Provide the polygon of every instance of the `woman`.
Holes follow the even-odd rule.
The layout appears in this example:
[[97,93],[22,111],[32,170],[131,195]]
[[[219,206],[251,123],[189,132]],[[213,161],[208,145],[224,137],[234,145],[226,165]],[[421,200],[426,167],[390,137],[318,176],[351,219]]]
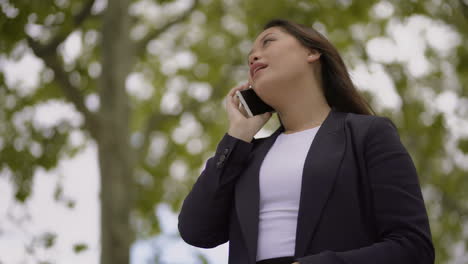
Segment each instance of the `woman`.
[[[217,147],[216,153],[207,162],[203,171],[184,201],[179,217],[178,227],[182,238],[195,247],[212,248],[229,241],[229,264],[365,264],[369,263],[394,264],[434,263],[434,251],[428,219],[415,167],[407,151],[400,141],[396,127],[388,118],[375,116],[369,106],[355,88],[339,54],[326,38],[312,28],[286,20],[276,19],[267,23],[255,42],[248,58],[250,73],[249,83],[232,89],[228,94],[226,104],[230,125]],[[258,96],[277,111],[281,125],[271,136],[264,138],[253,137],[271,117],[272,112],[248,118],[244,109],[238,109],[238,101],[234,95],[237,90],[245,89],[251,84]]]

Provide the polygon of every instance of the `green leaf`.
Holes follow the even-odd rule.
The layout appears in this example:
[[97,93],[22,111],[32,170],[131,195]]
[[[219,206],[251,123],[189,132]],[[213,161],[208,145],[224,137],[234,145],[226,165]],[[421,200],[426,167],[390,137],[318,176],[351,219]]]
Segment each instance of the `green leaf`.
[[41,237],[41,238],[43,245],[46,249],[49,248],[53,247],[55,244],[55,243],[57,236],[55,233],[45,232]]
[[84,251],[88,249],[88,245],[84,243],[73,244],[73,249],[76,254],[82,253]]
[[468,154],[468,138],[463,138],[458,141],[458,147],[463,153]]

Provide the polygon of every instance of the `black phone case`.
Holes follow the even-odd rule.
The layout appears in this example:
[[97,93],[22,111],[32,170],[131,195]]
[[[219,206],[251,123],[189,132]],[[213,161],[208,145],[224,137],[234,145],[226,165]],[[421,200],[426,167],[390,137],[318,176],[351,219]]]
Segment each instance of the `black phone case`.
[[242,90],[240,91],[246,103],[249,107],[251,111],[254,116],[257,115],[262,114],[266,112],[275,112],[274,108],[264,102],[255,92],[252,88],[248,88],[250,89]]

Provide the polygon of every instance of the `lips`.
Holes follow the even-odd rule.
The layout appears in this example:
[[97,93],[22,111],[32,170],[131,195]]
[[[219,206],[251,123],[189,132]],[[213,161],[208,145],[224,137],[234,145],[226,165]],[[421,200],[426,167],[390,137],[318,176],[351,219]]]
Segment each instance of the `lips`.
[[255,74],[261,70],[262,70],[268,66],[264,66],[266,67],[260,67],[255,70],[253,74],[254,74],[253,78],[254,76],[255,78]]
[[267,64],[256,62],[258,63],[253,64],[250,68],[250,73],[252,78],[254,77],[255,73],[262,69],[266,68],[268,66]]

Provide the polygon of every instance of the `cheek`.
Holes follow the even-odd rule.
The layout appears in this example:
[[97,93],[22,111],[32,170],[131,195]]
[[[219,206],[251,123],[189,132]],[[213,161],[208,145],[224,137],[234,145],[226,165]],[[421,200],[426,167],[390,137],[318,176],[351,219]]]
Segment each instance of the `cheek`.
[[289,52],[291,53],[286,53],[279,56],[275,59],[275,63],[273,64],[274,68],[272,68],[275,74],[278,78],[285,79],[296,79],[297,77],[302,71],[306,66],[298,54],[296,54]]
[[294,70],[297,66],[302,64],[303,59],[303,53],[294,45],[290,43],[286,43],[276,46],[270,57],[274,60],[274,66],[278,66],[284,70]]

